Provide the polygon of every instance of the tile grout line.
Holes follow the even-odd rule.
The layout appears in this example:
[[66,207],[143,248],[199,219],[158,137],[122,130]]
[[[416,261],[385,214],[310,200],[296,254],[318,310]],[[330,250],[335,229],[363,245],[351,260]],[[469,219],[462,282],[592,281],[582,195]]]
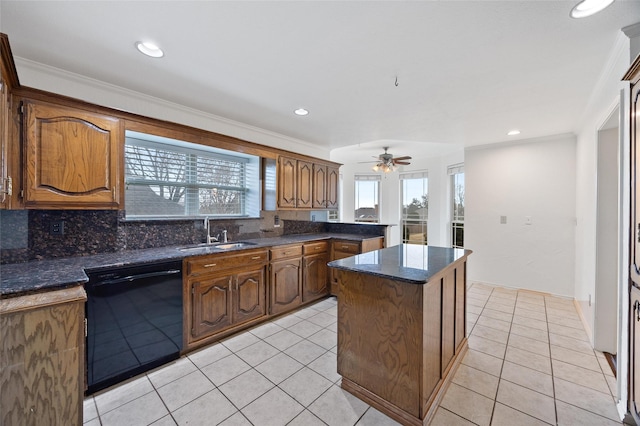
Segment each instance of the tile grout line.
[[558,411],[556,393],[555,377],[554,370],[554,366],[551,348],[551,342],[548,313],[547,310],[547,300],[546,296],[543,296],[543,299],[545,311],[545,320],[547,324],[548,347],[549,351],[549,357],[551,370],[551,374],[553,397],[553,401],[555,413],[555,424],[558,424],[559,420],[558,415]]

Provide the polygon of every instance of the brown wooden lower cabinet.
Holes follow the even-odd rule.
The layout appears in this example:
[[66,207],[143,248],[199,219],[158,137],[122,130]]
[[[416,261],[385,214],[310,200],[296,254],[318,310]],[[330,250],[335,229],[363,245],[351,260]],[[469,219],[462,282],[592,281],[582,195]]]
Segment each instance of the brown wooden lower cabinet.
[[266,298],[266,272],[268,253],[267,249],[242,251],[232,254],[217,254],[185,260],[186,277],[184,294],[185,308],[184,312],[185,320],[185,350],[206,344],[241,327],[252,323],[267,315]]
[[270,314],[280,314],[298,307],[302,302],[302,244],[282,246],[270,249],[271,262],[270,267]]
[[325,296],[329,293],[328,280],[328,271],[327,264],[329,260],[329,244],[326,240],[320,242],[316,242],[304,244],[303,249],[303,290],[302,301],[307,302],[315,300]]
[[0,407],[0,422],[3,426],[42,425],[83,425],[84,359],[84,304],[87,296],[82,286],[72,288],[0,300]]

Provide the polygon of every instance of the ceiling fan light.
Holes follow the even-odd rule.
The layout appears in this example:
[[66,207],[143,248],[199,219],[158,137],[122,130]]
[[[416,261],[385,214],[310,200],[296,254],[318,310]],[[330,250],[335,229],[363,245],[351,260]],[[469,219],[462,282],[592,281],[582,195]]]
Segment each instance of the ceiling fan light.
[[570,15],[573,18],[582,18],[590,16],[597,13],[601,11],[613,3],[614,0],[582,0],[571,10]]
[[378,164],[377,164],[373,166],[372,169],[372,170],[376,172],[380,169],[380,165]]

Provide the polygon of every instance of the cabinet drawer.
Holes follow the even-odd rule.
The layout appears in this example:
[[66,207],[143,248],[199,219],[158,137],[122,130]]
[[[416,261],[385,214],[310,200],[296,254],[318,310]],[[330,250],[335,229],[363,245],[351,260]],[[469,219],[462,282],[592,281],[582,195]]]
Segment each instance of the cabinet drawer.
[[302,245],[289,245],[287,246],[283,246],[271,248],[270,253],[271,251],[271,260],[283,259],[286,258],[300,256],[302,255]]
[[335,241],[333,244],[334,251],[347,252],[345,253],[360,254],[360,242],[339,241]]
[[303,246],[303,253],[304,255],[308,255],[318,253],[327,252],[328,250],[328,242],[326,241],[323,241],[319,242],[305,243]]
[[200,275],[206,273],[213,273],[220,270],[249,265],[267,263],[268,259],[268,250],[252,250],[250,251],[243,251],[237,254],[220,254],[204,256],[187,261],[187,275]]

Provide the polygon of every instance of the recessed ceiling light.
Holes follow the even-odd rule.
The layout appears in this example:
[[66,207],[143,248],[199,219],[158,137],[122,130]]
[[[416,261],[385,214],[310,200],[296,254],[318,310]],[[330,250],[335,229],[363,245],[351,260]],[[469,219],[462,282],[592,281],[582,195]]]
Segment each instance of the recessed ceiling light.
[[573,18],[582,18],[587,17],[599,12],[604,9],[608,6],[613,3],[614,0],[583,0],[579,3],[571,10],[570,15]]
[[300,116],[304,116],[309,114],[309,111],[303,108],[299,108],[294,111],[295,114]]
[[515,129],[510,131],[506,134],[509,136],[513,136],[517,135],[521,133],[519,130],[515,130]]
[[164,52],[158,46],[153,43],[149,42],[141,42],[139,41],[135,43],[136,48],[142,53],[150,57],[159,58],[164,56]]

